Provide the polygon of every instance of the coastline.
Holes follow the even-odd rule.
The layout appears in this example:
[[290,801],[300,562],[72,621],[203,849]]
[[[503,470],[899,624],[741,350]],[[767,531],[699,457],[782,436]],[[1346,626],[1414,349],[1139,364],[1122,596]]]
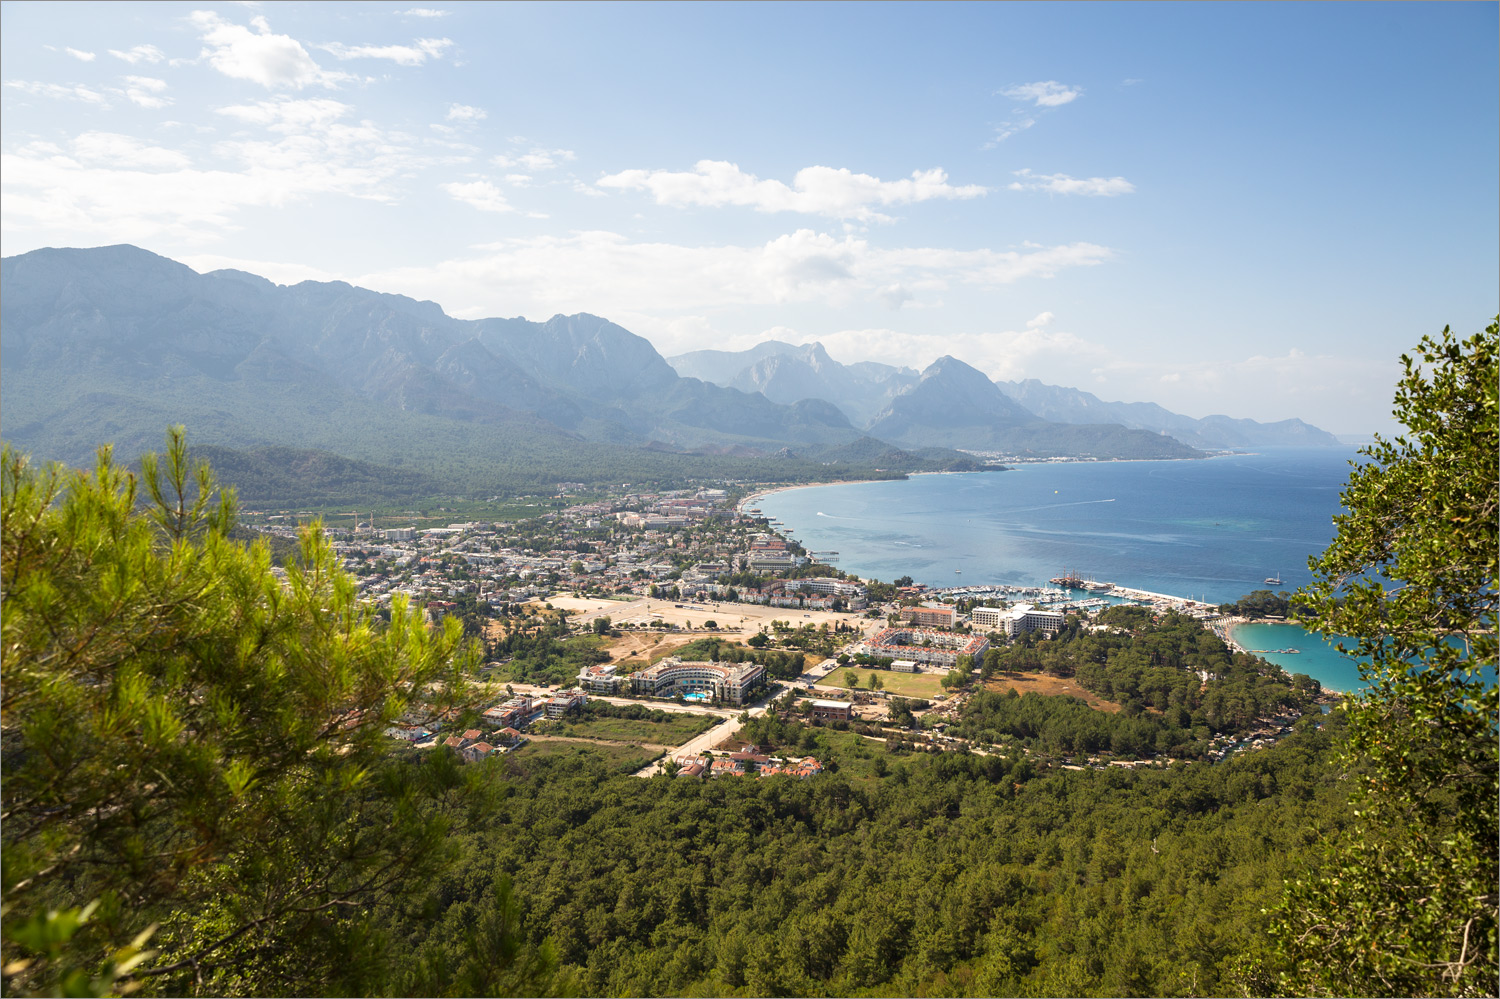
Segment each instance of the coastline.
[[[1235,617],[1220,618],[1215,624],[1214,630],[1233,650],[1259,656],[1274,662],[1270,657],[1279,654],[1275,649],[1249,649],[1235,637],[1235,629],[1247,627],[1294,628],[1301,635],[1321,642],[1325,641],[1317,633],[1309,631],[1293,621],[1272,621]],[[1325,692],[1340,697],[1350,694],[1352,690],[1332,685],[1328,681],[1319,679]],[[1305,672],[1310,674],[1320,665],[1316,654],[1311,654],[1308,669],[1300,670],[1276,662],[1286,672]]]
[[[890,481],[885,479],[851,479],[770,487],[749,494],[736,505],[736,514],[745,515],[747,507],[754,505],[766,497],[780,493],[795,490],[839,485],[856,484]],[[910,475],[921,474],[948,474],[946,473],[906,473]]]

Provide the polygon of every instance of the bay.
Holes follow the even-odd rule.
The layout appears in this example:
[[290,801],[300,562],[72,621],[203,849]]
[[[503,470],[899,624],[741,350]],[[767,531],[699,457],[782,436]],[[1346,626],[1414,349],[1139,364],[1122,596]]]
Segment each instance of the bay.
[[[933,587],[980,584],[1038,585],[1066,571],[1143,590],[1229,603],[1255,589],[1292,590],[1312,580],[1306,563],[1330,542],[1354,448],[1274,448],[1195,461],[1071,462],[1020,464],[1008,471],[913,476],[905,480],[795,488],[763,496],[752,505],[781,522],[805,547],[816,552],[837,551],[833,564],[855,575],[889,581],[905,575]],[[1358,668],[1318,637],[1294,625],[1281,625],[1277,637],[1250,635],[1235,638],[1248,648],[1300,648],[1300,654],[1267,656],[1290,671],[1307,673],[1334,690],[1358,688]],[[1281,585],[1266,584],[1266,577],[1280,577]]]

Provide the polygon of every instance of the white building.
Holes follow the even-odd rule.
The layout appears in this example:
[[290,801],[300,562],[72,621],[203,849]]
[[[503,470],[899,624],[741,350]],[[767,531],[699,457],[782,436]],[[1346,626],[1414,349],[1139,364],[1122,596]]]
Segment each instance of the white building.
[[766,683],[765,667],[752,663],[734,663],[684,662],[676,657],[670,657],[627,678],[636,692],[656,696],[669,696],[680,693],[706,693],[737,705],[744,703],[746,696]]
[[1040,610],[1029,604],[1019,604],[1006,609],[975,607],[970,611],[970,618],[974,628],[983,628],[1004,633],[1009,638],[1018,634],[1039,631],[1052,637],[1061,631],[1065,622],[1065,614],[1056,611]]

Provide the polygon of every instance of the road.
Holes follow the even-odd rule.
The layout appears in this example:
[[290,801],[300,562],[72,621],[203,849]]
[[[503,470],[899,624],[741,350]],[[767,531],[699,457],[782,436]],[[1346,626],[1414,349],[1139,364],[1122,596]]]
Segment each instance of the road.
[[[782,684],[771,684],[769,692],[760,704],[731,713],[721,724],[710,729],[668,753],[667,758],[676,759],[697,755],[735,736],[743,725],[745,715],[754,718],[763,715],[768,709],[769,703],[782,693]],[[662,760],[657,760],[634,774],[639,777],[650,777],[660,773]]]

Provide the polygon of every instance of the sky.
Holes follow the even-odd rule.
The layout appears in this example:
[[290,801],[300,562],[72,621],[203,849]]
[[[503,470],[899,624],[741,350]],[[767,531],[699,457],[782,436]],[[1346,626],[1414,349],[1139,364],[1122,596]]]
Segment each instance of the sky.
[[948,353],[1001,380],[1027,378],[1085,389],[1109,401],[1151,401],[1194,417],[1301,418],[1337,434],[1387,433],[1400,355],[1447,325],[1472,334],[1500,311],[1500,22],[1497,3],[1341,4],[479,4],[346,3],[6,3],[0,6],[0,248],[7,257],[41,247],[132,243],[204,271],[233,266],[285,283],[335,279],[437,302],[458,318],[595,313],[649,339],[666,356],[701,348],[744,349],[766,339],[822,343],[836,360],[923,366]]

